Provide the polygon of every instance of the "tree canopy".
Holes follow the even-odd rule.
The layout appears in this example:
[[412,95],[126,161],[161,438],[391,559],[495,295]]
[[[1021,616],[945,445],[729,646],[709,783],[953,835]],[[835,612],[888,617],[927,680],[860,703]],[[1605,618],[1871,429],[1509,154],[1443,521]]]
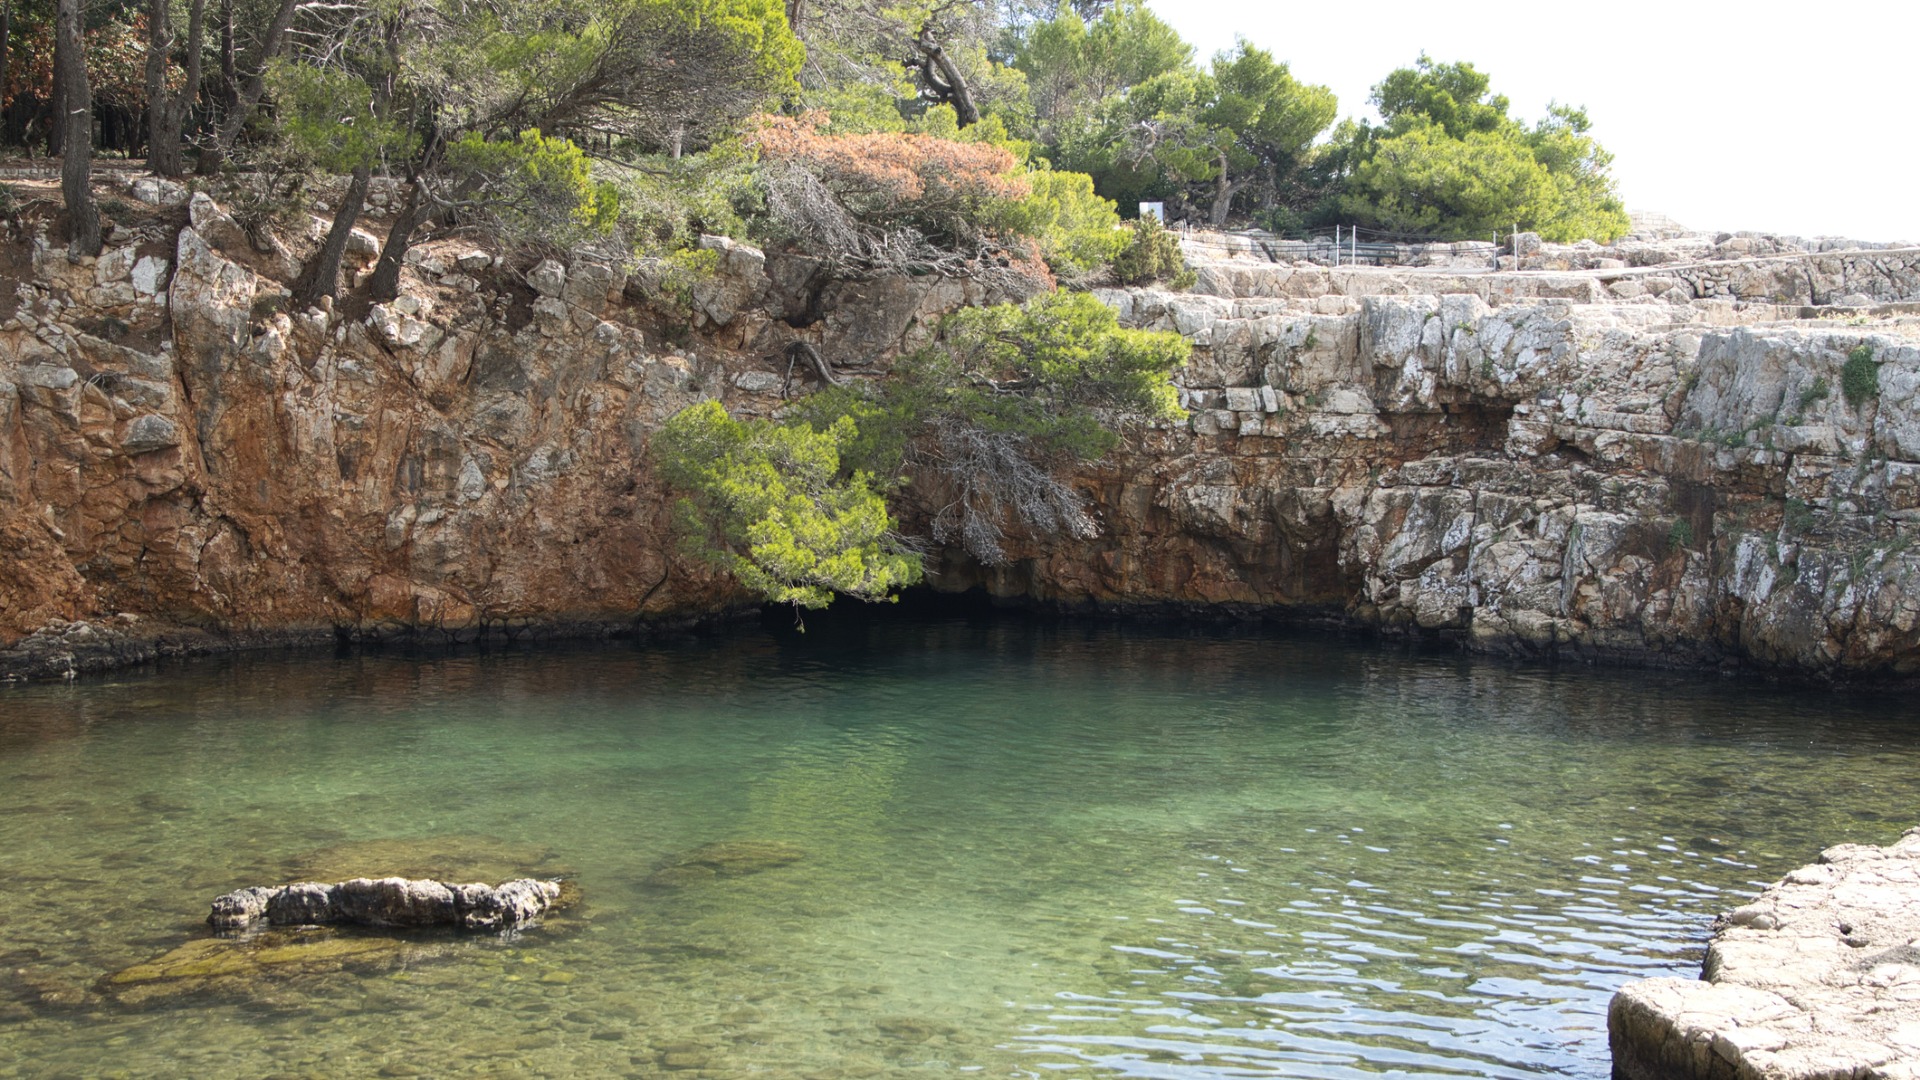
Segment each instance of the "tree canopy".
[[1613,239],[1627,230],[1627,218],[1608,171],[1612,158],[1589,134],[1591,124],[1584,111],[1557,105],[1531,130],[1508,116],[1508,99],[1490,92],[1490,79],[1468,63],[1437,63],[1423,55],[1412,68],[1399,69],[1375,86],[1372,99],[1384,119],[1384,126],[1344,125],[1333,151],[1345,164],[1343,189],[1332,204],[1337,213],[1348,220],[1394,231],[1458,237],[1489,236],[1517,228],[1537,232],[1548,240]]

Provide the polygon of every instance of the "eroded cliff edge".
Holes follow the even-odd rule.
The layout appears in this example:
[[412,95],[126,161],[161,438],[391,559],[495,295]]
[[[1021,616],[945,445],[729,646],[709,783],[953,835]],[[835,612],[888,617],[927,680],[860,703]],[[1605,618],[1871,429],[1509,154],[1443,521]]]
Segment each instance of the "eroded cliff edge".
[[[1102,291],[1129,325],[1178,329],[1197,344],[1182,381],[1190,422],[1146,431],[1079,478],[1102,528],[1091,542],[1009,538],[1010,563],[988,568],[938,552],[934,584],[1077,608],[1305,613],[1487,649],[1677,663],[1738,662],[1822,677],[1912,677],[1920,666],[1920,324],[1897,303],[1920,296],[1920,250],[1799,251],[1740,240],[1678,259],[1569,256],[1568,270],[1332,269],[1268,262],[1253,245],[1195,244],[1197,292]],[[79,265],[16,227],[0,298],[0,670],[45,675],[226,642],[562,630],[622,631],[739,608],[750,599],[676,550],[667,498],[645,463],[647,436],[680,407],[715,396],[736,412],[770,414],[784,406],[786,344],[805,339],[850,373],[877,376],[956,307],[995,300],[975,284],[938,278],[826,281],[808,261],[717,241],[722,273],[669,305],[654,284],[588,263],[516,266],[455,243],[421,246],[396,303],[288,313],[277,310],[302,242],[259,248],[212,199],[179,195]],[[1847,365],[1866,350],[1873,392],[1848,396]]]

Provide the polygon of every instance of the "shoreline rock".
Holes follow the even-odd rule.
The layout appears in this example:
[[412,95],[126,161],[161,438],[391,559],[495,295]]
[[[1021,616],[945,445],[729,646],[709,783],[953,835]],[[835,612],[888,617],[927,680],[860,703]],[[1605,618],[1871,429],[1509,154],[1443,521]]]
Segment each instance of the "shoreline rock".
[[514,619],[461,628],[398,625],[370,628],[306,627],[215,629],[167,624],[126,616],[108,620],[55,620],[7,648],[0,648],[0,684],[72,678],[121,670],[167,660],[281,650],[315,654],[327,649],[396,647],[430,649],[469,646],[511,647],[533,643],[569,641],[622,641],[706,630],[756,615],[758,608],[731,607],[710,613],[625,620]]
[[1611,1000],[1608,1026],[1616,1076],[1622,1080],[1826,1080],[1837,1076],[1869,1080],[1920,1079],[1920,827],[1888,847],[1845,844],[1822,851],[1818,862],[1795,870],[1752,902],[1720,917],[1699,980],[1660,978],[1628,983]]

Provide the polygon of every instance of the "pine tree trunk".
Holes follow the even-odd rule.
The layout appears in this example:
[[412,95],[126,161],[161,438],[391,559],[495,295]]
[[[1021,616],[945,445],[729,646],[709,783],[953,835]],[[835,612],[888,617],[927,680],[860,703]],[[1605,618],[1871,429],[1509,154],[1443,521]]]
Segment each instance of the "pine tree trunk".
[[82,0],[58,0],[55,57],[56,80],[67,111],[58,118],[65,152],[62,165],[62,189],[70,224],[70,257],[99,255],[102,245],[102,234],[98,211],[91,192],[92,112],[82,33]]
[[170,104],[170,96],[166,87],[166,74],[173,47],[170,19],[171,3],[167,0],[150,0],[148,15],[148,36],[145,75],[148,127],[148,149],[147,162],[150,170],[161,175],[179,175],[178,147],[166,138],[166,122]]
[[416,177],[410,185],[407,200],[398,214],[379,255],[370,284],[370,296],[376,302],[386,302],[397,298],[400,274],[412,235],[424,216],[423,181]]
[[355,168],[344,197],[321,249],[308,264],[293,289],[293,310],[302,311],[317,305],[322,296],[337,295],[341,262],[352,230],[363,209],[370,184],[371,166],[364,164]]
[[[5,0],[0,6],[0,103],[4,102],[5,92],[10,74],[12,14],[13,0]],[[0,141],[4,141],[5,133],[5,119],[0,117]]]
[[1216,227],[1224,226],[1227,222],[1231,209],[1232,199],[1236,189],[1230,182],[1229,161],[1225,152],[1221,151],[1218,155],[1219,175],[1217,180],[1215,196],[1210,214],[1210,223]]

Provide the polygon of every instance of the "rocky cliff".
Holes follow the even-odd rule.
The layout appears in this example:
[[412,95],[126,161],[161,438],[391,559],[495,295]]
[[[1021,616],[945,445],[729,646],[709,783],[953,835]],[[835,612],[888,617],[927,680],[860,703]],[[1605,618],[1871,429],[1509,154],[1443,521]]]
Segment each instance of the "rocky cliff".
[[[935,585],[1075,607],[1307,612],[1504,651],[1555,652],[1667,662],[1738,661],[1824,676],[1912,675],[1920,663],[1920,414],[1920,326],[1895,304],[1920,295],[1920,251],[1733,251],[1627,266],[1505,271],[1332,269],[1271,263],[1216,237],[1195,294],[1102,291],[1129,325],[1178,329],[1198,346],[1182,381],[1190,422],[1146,431],[1080,478],[1103,529],[1091,542],[1014,538],[1012,562],[989,568],[940,552]],[[748,598],[675,550],[666,498],[644,461],[649,432],[687,403],[716,396],[738,413],[775,413],[789,384],[784,345],[807,339],[847,371],[877,375],[956,307],[996,299],[971,283],[938,279],[826,280],[810,262],[716,241],[722,272],[679,297],[589,262],[502,265],[490,254],[440,242],[416,250],[394,304],[283,312],[285,287],[310,236],[261,246],[214,201],[147,183],[101,258],[72,264],[26,221],[7,236],[0,288],[0,669],[45,674],[233,641],[569,629],[624,630],[741,607]]]

